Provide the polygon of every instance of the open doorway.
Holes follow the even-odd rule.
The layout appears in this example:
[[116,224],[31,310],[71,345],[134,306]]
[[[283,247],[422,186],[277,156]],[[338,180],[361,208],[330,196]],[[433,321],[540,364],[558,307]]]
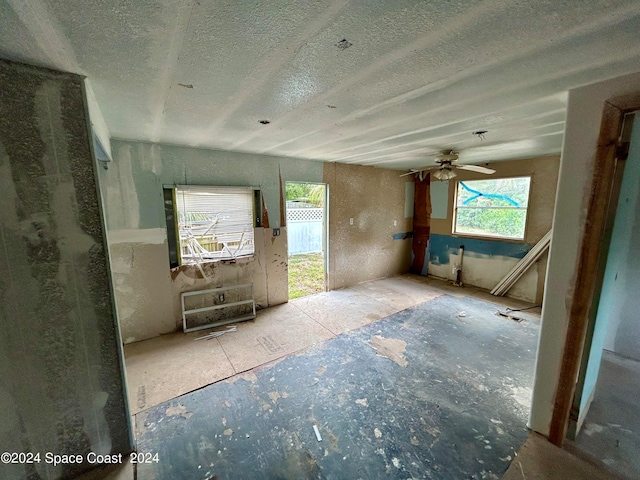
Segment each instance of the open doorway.
[[637,478],[640,474],[640,460],[635,453],[640,447],[640,401],[635,393],[640,387],[640,325],[637,314],[640,304],[637,294],[640,282],[637,272],[640,267],[640,185],[638,181],[640,174],[640,123],[636,112],[625,115],[620,141],[621,145],[612,182],[612,193],[604,231],[595,290],[576,390],[569,420],[569,438],[576,441],[577,448],[594,461],[603,463],[612,472],[622,478]]
[[286,182],[286,191],[287,236],[288,248],[288,284],[289,300],[326,291],[327,213],[327,186],[323,184]]

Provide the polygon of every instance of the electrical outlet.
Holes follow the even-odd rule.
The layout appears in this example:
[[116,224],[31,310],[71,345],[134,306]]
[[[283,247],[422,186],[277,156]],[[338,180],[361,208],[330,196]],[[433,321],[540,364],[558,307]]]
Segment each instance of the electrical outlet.
[[279,236],[280,236],[280,228],[273,228],[273,235],[274,237]]
[[352,225],[354,224],[354,219],[352,218],[349,219],[349,224]]
[[395,220],[394,219],[393,224],[394,227],[397,226],[397,220]]

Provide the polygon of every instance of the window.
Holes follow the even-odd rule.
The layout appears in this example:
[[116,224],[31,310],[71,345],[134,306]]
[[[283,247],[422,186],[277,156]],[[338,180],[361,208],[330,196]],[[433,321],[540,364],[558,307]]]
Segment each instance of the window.
[[249,187],[222,187],[178,186],[175,190],[175,207],[177,215],[178,251],[181,264],[190,264],[232,259],[254,255],[254,189]]
[[524,239],[531,177],[516,177],[512,178],[493,179],[470,181],[458,181],[455,205],[454,233],[459,234],[485,236],[518,239]]

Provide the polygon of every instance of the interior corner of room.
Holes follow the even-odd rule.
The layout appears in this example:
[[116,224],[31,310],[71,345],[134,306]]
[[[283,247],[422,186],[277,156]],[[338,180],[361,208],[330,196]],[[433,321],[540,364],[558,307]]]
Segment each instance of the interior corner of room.
[[[19,4],[0,0],[0,270],[0,445],[2,478],[295,478],[380,477],[395,474],[485,478],[638,478],[640,438],[640,322],[638,318],[640,131],[635,113],[640,110],[640,5],[630,0],[578,8],[564,1],[544,9],[533,1],[455,6],[447,2],[406,2],[366,8],[356,1],[287,4],[279,10],[263,1],[248,7],[225,2],[82,7],[79,2]],[[115,461],[145,452],[156,452],[140,463]]]

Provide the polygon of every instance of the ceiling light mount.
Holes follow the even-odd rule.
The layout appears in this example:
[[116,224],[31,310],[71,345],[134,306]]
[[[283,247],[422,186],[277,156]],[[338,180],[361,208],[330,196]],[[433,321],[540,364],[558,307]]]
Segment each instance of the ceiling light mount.
[[341,50],[345,50],[353,45],[353,44],[346,39],[343,39],[337,43],[336,46]]
[[473,132],[472,133],[472,134],[477,136],[480,140],[484,140],[485,138],[485,134],[489,132],[486,130],[478,130]]

